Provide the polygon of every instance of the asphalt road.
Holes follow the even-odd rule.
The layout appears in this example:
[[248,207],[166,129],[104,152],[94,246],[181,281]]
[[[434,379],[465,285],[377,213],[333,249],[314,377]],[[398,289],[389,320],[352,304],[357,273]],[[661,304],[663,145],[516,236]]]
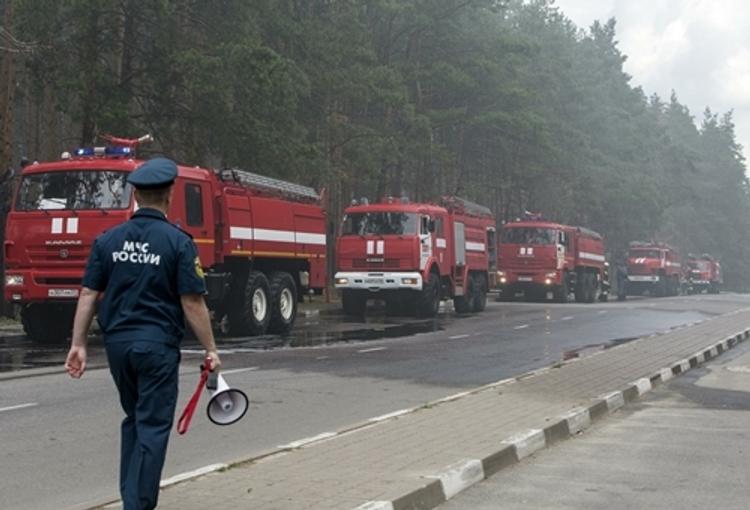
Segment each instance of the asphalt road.
[[[563,358],[586,354],[640,336],[656,333],[750,305],[750,297],[725,294],[717,296],[699,296],[586,305],[526,304],[491,303],[485,313],[460,319],[449,313],[434,321],[385,321],[374,312],[369,325],[339,322],[337,317],[311,317],[304,329],[327,338],[313,347],[290,348],[290,342],[226,339],[222,341],[225,374],[229,383],[248,392],[252,408],[242,421],[230,427],[213,426],[203,414],[196,417],[187,436],[173,436],[164,473],[168,477],[218,462],[227,462],[255,455],[274,447],[344,427],[360,421],[439,398],[475,386],[518,375],[556,362]],[[92,370],[77,382],[60,373],[0,381],[0,441],[4,449],[0,472],[0,489],[4,507],[20,509],[57,509],[117,495],[118,428],[121,417],[115,390],[106,370]],[[178,413],[183,407],[198,380],[199,349],[187,342],[184,350]],[[378,335],[409,335],[377,340]],[[302,331],[300,337],[309,340],[310,335]]]
[[623,409],[578,437],[542,451],[519,464],[469,489],[440,508],[444,510],[521,510],[538,509],[561,510],[673,508],[702,510],[708,508],[744,510],[748,508],[750,468],[750,345],[744,343],[705,366],[691,371]]

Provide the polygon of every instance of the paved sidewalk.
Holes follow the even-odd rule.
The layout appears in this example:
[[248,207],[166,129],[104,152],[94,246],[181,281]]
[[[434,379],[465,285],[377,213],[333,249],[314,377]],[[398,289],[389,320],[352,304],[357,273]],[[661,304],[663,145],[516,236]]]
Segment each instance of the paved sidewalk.
[[292,445],[257,460],[242,462],[201,477],[168,486],[162,492],[159,509],[203,509],[208,501],[217,508],[252,508],[256,510],[314,509],[339,510],[432,509],[467,487],[554,442],[570,437],[658,384],[717,355],[748,337],[750,330],[750,309],[722,316],[663,335],[644,338],[580,359],[454,396],[393,416],[375,419],[342,432],[326,434],[306,444]]

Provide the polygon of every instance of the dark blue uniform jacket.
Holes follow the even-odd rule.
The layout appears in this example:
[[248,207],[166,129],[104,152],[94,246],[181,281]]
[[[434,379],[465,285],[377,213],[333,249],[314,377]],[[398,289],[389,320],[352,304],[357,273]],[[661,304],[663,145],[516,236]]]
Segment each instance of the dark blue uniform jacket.
[[196,248],[190,236],[167,221],[162,213],[154,209],[142,208],[135,213],[130,220],[100,235],[93,244],[82,286],[105,293],[98,310],[98,321],[106,343],[142,340],[178,345],[184,334],[184,315],[180,302],[180,294],[205,294],[205,284]]

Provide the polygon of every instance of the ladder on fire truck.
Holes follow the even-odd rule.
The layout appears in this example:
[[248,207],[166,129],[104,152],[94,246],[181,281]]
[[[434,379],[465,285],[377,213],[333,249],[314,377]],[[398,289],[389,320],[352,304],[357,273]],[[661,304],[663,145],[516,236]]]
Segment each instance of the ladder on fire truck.
[[442,197],[442,203],[447,208],[456,211],[460,211],[466,214],[480,217],[484,216],[488,217],[492,217],[492,211],[488,208],[465,199],[454,195]]
[[234,181],[259,191],[300,201],[311,201],[318,202],[322,199],[316,190],[310,187],[266,176],[239,169],[228,169],[220,172],[221,179],[225,181]]

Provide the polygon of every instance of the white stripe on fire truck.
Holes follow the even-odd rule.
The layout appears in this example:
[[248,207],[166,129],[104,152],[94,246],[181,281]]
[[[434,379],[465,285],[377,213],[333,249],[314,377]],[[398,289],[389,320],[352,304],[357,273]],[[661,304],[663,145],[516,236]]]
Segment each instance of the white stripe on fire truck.
[[63,218],[52,218],[51,223],[51,233],[54,234],[59,234],[63,232]]
[[601,255],[591,253],[587,252],[579,252],[579,258],[591,260],[600,262],[604,262],[605,261],[605,257]]
[[78,232],[78,218],[77,218],[72,217],[67,219],[67,223],[66,230],[68,234],[77,234]]
[[465,245],[466,249],[466,250],[473,251],[484,251],[485,249],[485,244],[481,243],[466,241]]
[[441,238],[437,238],[436,241],[436,247],[439,248],[446,248],[447,245],[446,240],[447,239]]
[[299,232],[295,233],[296,238],[296,242],[302,244],[307,244],[326,245],[326,238],[325,234],[305,233]]
[[379,239],[376,243],[376,249],[377,255],[383,255],[384,253],[384,241],[380,240]]
[[269,229],[255,229],[253,228],[230,226],[230,237],[234,239],[264,241],[284,242],[305,244],[326,245],[326,236],[323,234]]

